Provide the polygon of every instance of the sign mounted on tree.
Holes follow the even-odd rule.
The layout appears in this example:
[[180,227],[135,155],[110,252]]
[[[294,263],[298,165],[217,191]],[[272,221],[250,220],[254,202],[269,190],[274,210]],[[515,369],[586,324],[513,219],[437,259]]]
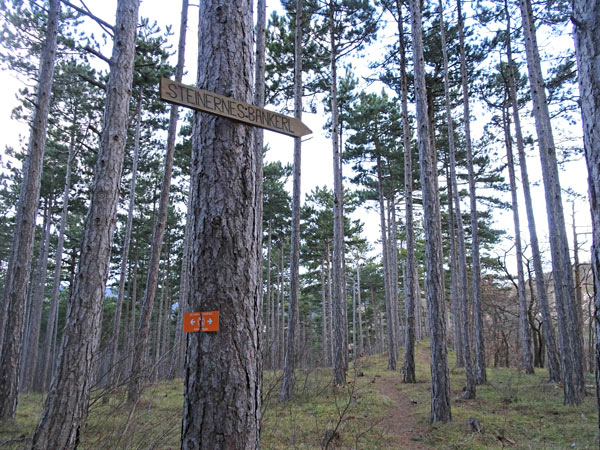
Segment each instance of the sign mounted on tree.
[[313,132],[299,119],[284,115],[256,106],[208,91],[176,82],[166,78],[160,78],[160,93],[161,99],[167,102],[195,109],[204,112],[220,116],[294,137],[302,137]]
[[192,312],[184,313],[184,332],[196,332],[200,331],[205,332],[214,332],[219,331],[219,311],[208,311],[206,312]]

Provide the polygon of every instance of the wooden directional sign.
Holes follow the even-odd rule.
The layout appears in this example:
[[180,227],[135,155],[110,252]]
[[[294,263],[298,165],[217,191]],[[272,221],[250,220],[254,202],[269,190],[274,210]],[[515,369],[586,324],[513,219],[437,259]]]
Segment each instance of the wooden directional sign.
[[162,100],[208,113],[225,117],[238,121],[294,137],[300,137],[313,133],[310,129],[298,119],[280,114],[269,110],[201,89],[176,82],[166,78],[160,78],[160,95]]

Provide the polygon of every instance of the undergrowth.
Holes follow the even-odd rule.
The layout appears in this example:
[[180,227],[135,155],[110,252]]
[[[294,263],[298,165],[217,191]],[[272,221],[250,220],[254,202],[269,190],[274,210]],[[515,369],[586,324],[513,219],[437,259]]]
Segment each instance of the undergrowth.
[[[537,369],[535,375],[527,375],[518,369],[487,368],[488,383],[477,387],[477,397],[473,400],[462,400],[465,377],[464,369],[454,368],[455,355],[449,352],[452,408],[452,421],[446,424],[429,424],[430,406],[430,383],[429,350],[427,342],[420,342],[417,349],[416,384],[401,384],[401,369],[394,372],[387,371],[387,357],[383,355],[361,358],[355,370],[350,368],[347,386],[335,388],[331,386],[331,369],[297,370],[296,375],[296,396],[294,402],[280,403],[278,399],[281,382],[281,371],[264,371],[261,449],[317,449],[322,448],[391,449],[402,448],[394,439],[394,435],[382,425],[382,418],[396,406],[390,398],[380,393],[375,383],[376,376],[394,380],[396,389],[410,400],[419,426],[424,432],[420,444],[439,449],[477,449],[498,448],[535,449],[598,448],[597,414],[592,377],[588,375],[589,394],[579,407],[567,407],[562,404],[562,387],[548,382],[546,369]],[[180,437],[183,388],[182,380],[157,383],[146,391],[134,408],[127,404],[125,390],[93,392],[88,423],[84,429],[80,449],[174,449],[180,447]],[[19,397],[17,417],[14,424],[0,424],[0,449],[29,449],[33,432],[38,421],[44,399],[41,394],[26,394]],[[469,418],[477,419],[482,431],[475,432],[466,425]]]

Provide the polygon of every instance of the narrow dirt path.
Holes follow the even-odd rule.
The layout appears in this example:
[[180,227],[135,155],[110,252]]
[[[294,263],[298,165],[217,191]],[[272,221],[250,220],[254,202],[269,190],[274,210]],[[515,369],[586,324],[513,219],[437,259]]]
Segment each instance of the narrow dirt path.
[[402,449],[418,450],[431,448],[421,441],[428,432],[427,427],[418,423],[414,410],[415,406],[407,394],[399,391],[395,387],[400,381],[400,380],[385,376],[375,376],[375,384],[381,393],[390,399],[393,403],[384,416],[381,425],[392,437],[395,444],[389,448]]

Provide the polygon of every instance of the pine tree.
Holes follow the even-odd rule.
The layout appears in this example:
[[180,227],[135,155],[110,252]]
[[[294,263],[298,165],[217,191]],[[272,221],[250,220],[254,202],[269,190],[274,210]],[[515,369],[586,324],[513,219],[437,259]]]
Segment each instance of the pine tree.
[[111,70],[107,86],[107,97],[103,128],[92,190],[92,197],[86,221],[86,227],[81,249],[77,275],[72,290],[59,364],[51,385],[39,423],[33,438],[32,448],[56,448],[73,449],[79,445],[81,429],[85,422],[87,415],[94,358],[98,348],[100,337],[100,322],[110,256],[110,248],[115,225],[115,217],[126,136],[127,118],[133,72],[137,18],[139,4],[138,0],[119,0],[117,11]]

